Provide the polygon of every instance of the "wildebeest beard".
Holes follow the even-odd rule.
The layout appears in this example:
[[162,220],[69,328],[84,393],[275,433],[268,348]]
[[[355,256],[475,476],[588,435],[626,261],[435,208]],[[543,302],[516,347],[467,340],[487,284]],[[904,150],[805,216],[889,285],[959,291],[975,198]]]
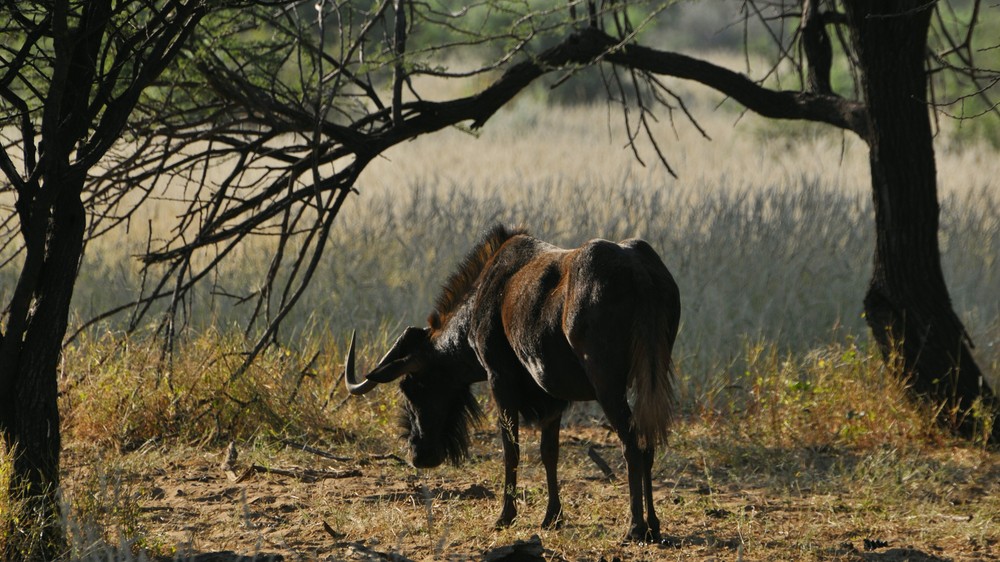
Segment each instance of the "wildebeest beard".
[[[478,426],[483,416],[482,409],[473,393],[470,384],[460,389],[456,389],[443,410],[443,420],[439,426],[439,435],[424,435],[423,439],[430,439],[439,444],[445,458],[456,466],[469,457],[470,431]],[[403,431],[400,438],[409,439],[413,431],[413,419],[417,414],[415,407],[409,399],[405,399],[399,420],[399,424]]]

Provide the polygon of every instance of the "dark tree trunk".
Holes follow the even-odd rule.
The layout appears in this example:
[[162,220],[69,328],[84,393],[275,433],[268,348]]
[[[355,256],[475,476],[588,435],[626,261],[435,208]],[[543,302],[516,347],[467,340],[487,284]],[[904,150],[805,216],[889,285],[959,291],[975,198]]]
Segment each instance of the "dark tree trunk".
[[[79,141],[88,133],[87,112],[99,34],[90,32],[85,20],[73,34],[57,35],[55,43],[57,54],[49,95],[44,106],[41,130],[45,150],[39,165],[40,177],[17,183],[17,211],[25,248],[24,262],[7,311],[6,331],[0,353],[0,431],[13,457],[13,472],[10,484],[11,497],[24,501],[27,511],[17,525],[19,532],[7,534],[19,542],[6,545],[5,560],[54,560],[63,550],[63,539],[58,495],[61,443],[58,404],[58,367],[68,322],[70,303],[83,250],[86,214],[81,197],[87,172],[70,164]],[[98,7],[104,3],[91,3],[87,15]]]
[[[851,0],[845,3],[860,66],[864,99],[870,120],[870,160],[876,227],[876,243],[873,275],[865,300],[866,319],[887,361],[898,360],[917,395],[943,405],[938,418],[968,438],[981,434],[983,419],[978,419],[969,412],[978,398],[991,407],[996,400],[970,353],[968,337],[952,306],[941,268],[938,239],[939,215],[933,138],[927,99],[926,42],[933,5],[922,0],[877,1]],[[1000,438],[1000,427],[993,423],[992,439]]]
[[[210,2],[173,3],[161,10],[134,36],[108,27],[120,24],[131,30],[130,23],[119,21],[120,4],[109,0],[70,2],[63,0],[46,4],[46,17],[35,22],[24,16],[16,24],[25,26],[26,46],[13,61],[23,66],[7,74],[28,82],[39,73],[31,94],[44,94],[39,124],[37,111],[24,108],[22,130],[27,171],[21,176],[7,160],[4,171],[17,193],[16,207],[24,249],[24,262],[0,329],[0,432],[14,460],[10,488],[13,498],[25,501],[28,511],[19,523],[0,521],[15,531],[1,536],[17,538],[18,544],[0,544],[0,560],[52,560],[64,552],[58,497],[61,441],[58,405],[58,368],[67,327],[70,303],[83,251],[87,216],[82,197],[87,172],[119,137],[142,91],[153,83],[180,51],[180,46],[209,9]],[[40,38],[45,38],[34,53],[28,47]]]
[[[14,458],[14,477],[11,483],[12,497],[23,499],[28,510],[20,526],[21,531],[29,529],[38,534],[23,537],[22,542],[5,545],[9,552],[0,552],[4,560],[51,560],[58,556],[63,547],[58,495],[61,445],[58,403],[58,369],[62,343],[67,329],[69,308],[82,252],[86,215],[81,201],[82,177],[62,181],[54,204],[47,208],[41,203],[31,214],[32,227],[40,220],[45,228],[31,231],[44,237],[41,256],[28,256],[21,275],[30,292],[31,305],[21,319],[24,330],[21,337],[8,332],[4,340],[0,375],[3,385],[0,389],[0,431]],[[36,270],[32,264],[41,259]]]

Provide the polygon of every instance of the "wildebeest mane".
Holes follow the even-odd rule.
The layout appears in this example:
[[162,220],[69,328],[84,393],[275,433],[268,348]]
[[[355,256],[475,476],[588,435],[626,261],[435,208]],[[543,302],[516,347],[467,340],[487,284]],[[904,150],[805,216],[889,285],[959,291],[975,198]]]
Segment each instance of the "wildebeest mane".
[[[446,456],[451,463],[457,465],[468,457],[470,430],[478,425],[483,416],[482,410],[470,386],[459,390],[459,394],[454,402],[446,406],[446,419],[442,425],[443,431],[441,438],[442,447]],[[402,438],[409,438],[412,427],[411,415],[413,406],[411,402],[404,400],[404,406],[399,419],[399,424],[403,431]]]
[[456,271],[451,275],[443,286],[435,305],[434,311],[430,314],[428,321],[431,327],[435,331],[446,325],[450,317],[466,299],[468,295],[486,264],[489,260],[506,241],[517,235],[526,234],[526,230],[519,228],[512,228],[501,224],[497,224],[484,234],[479,241],[465,257]]

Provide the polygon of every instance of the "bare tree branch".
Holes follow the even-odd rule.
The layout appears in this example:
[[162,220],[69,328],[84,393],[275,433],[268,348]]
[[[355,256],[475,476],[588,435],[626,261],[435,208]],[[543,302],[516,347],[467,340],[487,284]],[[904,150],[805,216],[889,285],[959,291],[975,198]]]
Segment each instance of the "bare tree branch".
[[751,110],[765,117],[784,119],[798,119],[826,123],[855,133],[864,138],[869,138],[863,105],[855,101],[845,99],[835,95],[784,90],[780,91],[772,90],[760,85],[743,75],[705,61],[676,53],[660,51],[637,45],[618,45],[607,35],[593,40],[605,43],[607,53],[601,60],[653,73],[692,80],[710,87],[731,97]]

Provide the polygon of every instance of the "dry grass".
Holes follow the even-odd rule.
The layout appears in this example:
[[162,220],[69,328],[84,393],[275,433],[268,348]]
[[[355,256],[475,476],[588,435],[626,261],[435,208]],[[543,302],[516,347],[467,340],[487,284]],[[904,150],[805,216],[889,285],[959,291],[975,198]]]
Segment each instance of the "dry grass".
[[[170,357],[141,336],[123,337],[111,323],[66,350],[61,396],[66,439],[65,492],[74,559],[128,561],[145,553],[182,559],[197,551],[280,552],[290,559],[376,559],[389,552],[415,559],[466,559],[538,532],[550,559],[943,560],[988,560],[1000,556],[999,454],[950,440],[930,423],[933,413],[906,402],[901,384],[855,335],[864,333],[860,304],[868,274],[872,244],[866,154],[857,140],[809,127],[777,127],[745,117],[730,135],[736,115],[724,112],[705,121],[714,142],[702,141],[690,128],[661,126],[680,179],[655,166],[641,167],[621,144],[619,116],[600,107],[552,109],[528,100],[501,114],[477,139],[453,130],[398,147],[366,172],[331,238],[333,250],[281,339],[288,347],[270,350],[244,378],[229,380],[247,345],[229,330],[244,311],[206,292],[194,305],[203,321]],[[421,323],[439,286],[479,231],[498,219],[522,223],[545,238],[567,246],[595,236],[618,238],[641,234],[656,247],[681,284],[684,312],[678,346],[683,417],[657,465],[656,496],[665,531],[681,548],[623,545],[626,486],[604,481],[586,453],[593,446],[623,475],[617,444],[593,407],[577,407],[566,425],[561,472],[568,523],[561,531],[539,531],[545,496],[535,432],[523,433],[522,516],[510,530],[492,532],[501,477],[499,443],[490,424],[477,433],[473,459],[463,467],[420,472],[396,463],[398,394],[392,389],[346,402],[336,375],[349,328],[361,328],[361,356],[374,361],[402,325]],[[987,375],[1000,373],[1000,261],[1000,203],[996,188],[1000,159],[986,146],[954,142],[943,134],[938,145],[944,266],[956,308],[967,324]],[[148,236],[136,225],[129,238],[110,236],[90,248],[74,305],[81,318],[126,298],[136,287],[136,266],[127,256],[138,251]],[[247,249],[218,276],[225,293],[246,291],[267,260],[267,244]],[[229,440],[241,451],[235,473],[251,467],[289,469],[289,476],[258,470],[235,482],[218,466]],[[292,449],[289,440],[314,446],[350,460],[336,461]],[[296,470],[361,470],[361,476],[322,479]],[[162,207],[150,206],[148,218],[162,228],[173,221]],[[865,553],[864,539],[887,541],[890,546]],[[0,495],[0,515],[14,512]],[[0,478],[10,462],[0,458]]]
[[[675,133],[665,118],[658,132],[680,177],[674,180],[655,160],[648,146],[640,152],[650,165],[642,167],[621,143],[625,136],[617,110],[600,106],[549,107],[527,98],[502,113],[477,137],[452,129],[392,149],[365,172],[330,238],[330,247],[312,285],[281,335],[291,348],[324,332],[343,338],[354,327],[373,338],[385,328],[422,323],[442,282],[480,232],[497,220],[523,224],[539,236],[559,244],[574,245],[593,237],[617,239],[638,235],[650,240],[679,281],[684,310],[677,354],[692,372],[714,373],[739,360],[743,337],[760,338],[800,353],[829,341],[835,326],[843,334],[867,333],[860,311],[874,247],[866,149],[857,139],[813,126],[772,123],[729,112],[701,112],[712,141],[703,140],[692,128],[679,123]],[[988,377],[1000,372],[1000,305],[995,297],[1000,277],[1000,200],[996,189],[1000,160],[987,144],[957,143],[944,133],[937,143],[941,190],[943,265],[957,312],[966,323]],[[150,204],[133,222],[129,238],[110,236],[91,246],[73,305],[79,319],[131,298],[138,285],[137,263],[128,257],[145,247],[147,218],[164,231],[175,223],[166,202]],[[217,286],[205,286],[190,307],[195,330],[233,326],[250,311],[219,295],[252,293],[269,262],[272,241],[262,239],[233,256],[216,278]],[[712,101],[704,98],[699,109],[711,109]]]
[[[709,558],[763,560],[988,560],[1000,554],[1000,454],[951,440],[931,423],[933,413],[907,403],[904,388],[871,349],[848,340],[798,356],[784,354],[771,345],[747,344],[743,351],[745,370],[707,384],[684,375],[683,416],[655,467],[655,494],[665,533],[678,547],[623,545],[627,493],[617,439],[586,407],[578,410],[564,430],[560,470],[567,523],[561,531],[538,530],[546,499],[536,431],[522,430],[520,518],[506,531],[489,528],[498,511],[502,461],[488,398],[483,397],[490,421],[476,433],[472,459],[462,466],[416,472],[392,455],[404,455],[395,424],[400,398],[394,387],[348,401],[335,375],[343,342],[318,343],[319,356],[276,353],[231,386],[214,373],[239,347],[225,337],[206,335],[176,356],[168,384],[151,385],[154,372],[167,379],[156,346],[109,337],[81,345],[67,355],[66,372],[86,374],[62,399],[66,418],[66,491],[77,558],[91,560],[111,558],[125,560],[142,552],[180,559],[204,552],[275,553],[292,560],[383,559],[391,554],[412,559],[476,559],[485,551],[539,534],[549,560],[701,560]],[[608,483],[586,453],[592,446],[610,463],[618,478]],[[240,452],[229,476],[220,466],[230,439]],[[340,457],[334,460],[298,450],[288,442],[307,444]],[[884,541],[889,545],[866,553],[865,539]],[[362,351],[368,362],[378,357],[374,346]]]

